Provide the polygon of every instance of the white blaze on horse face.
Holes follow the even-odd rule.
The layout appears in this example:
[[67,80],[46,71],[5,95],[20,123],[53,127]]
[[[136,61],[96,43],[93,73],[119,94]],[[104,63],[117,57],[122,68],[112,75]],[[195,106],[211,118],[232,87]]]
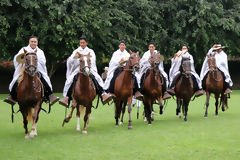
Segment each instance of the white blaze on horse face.
[[84,65],[84,70],[87,75],[91,74],[90,73],[90,69],[88,68],[91,66],[88,65],[87,58],[86,56],[83,57]]

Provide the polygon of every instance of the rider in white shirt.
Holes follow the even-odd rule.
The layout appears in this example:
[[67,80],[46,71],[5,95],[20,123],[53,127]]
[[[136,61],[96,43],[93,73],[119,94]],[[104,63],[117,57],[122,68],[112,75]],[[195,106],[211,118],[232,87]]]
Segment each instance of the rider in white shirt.
[[174,87],[175,87],[176,80],[180,74],[180,70],[179,70],[181,65],[182,57],[183,56],[188,57],[190,58],[191,66],[191,73],[195,79],[194,81],[197,83],[196,88],[195,96],[198,97],[206,93],[202,90],[202,84],[199,75],[196,73],[194,65],[194,61],[192,56],[188,51],[188,49],[186,45],[183,45],[182,48],[182,50],[177,52],[171,60],[172,63],[171,66],[169,73],[170,85],[170,89],[168,91],[169,94],[174,95],[175,95]]
[[[228,68],[228,62],[226,53],[221,49],[226,48],[220,44],[215,44],[208,52],[207,54],[209,55],[210,54],[216,53],[215,56],[216,61],[216,65],[221,72],[223,72],[223,73],[225,77],[225,93],[223,94],[227,94],[232,92],[230,88],[233,86],[233,83],[230,76]],[[200,77],[204,84],[205,86],[205,81],[206,75],[208,72],[209,71],[208,62],[207,62],[208,60],[207,55],[202,66]]]
[[67,59],[67,65],[66,80],[64,88],[63,93],[64,98],[60,99],[59,102],[61,104],[67,107],[69,103],[69,97],[71,97],[72,93],[73,83],[74,77],[79,73],[80,67],[80,63],[78,59],[75,59],[73,58],[77,52],[82,53],[90,53],[91,59],[90,57],[91,63],[90,73],[94,76],[91,78],[94,78],[96,83],[96,87],[97,91],[101,96],[103,103],[104,104],[108,102],[112,99],[112,95],[110,95],[104,92],[103,87],[104,84],[102,79],[100,75],[98,73],[96,65],[96,56],[93,50],[87,47],[88,42],[85,36],[81,36],[83,37],[80,37],[80,47],[79,47],[73,51],[72,55]]
[[[108,91],[110,86],[110,83],[114,75],[115,70],[119,67],[119,66],[125,59],[130,57],[130,54],[125,50],[126,46],[126,44],[124,40],[121,40],[119,44],[119,49],[113,53],[112,57],[110,61],[108,70],[107,77],[104,84],[104,90]],[[137,90],[134,96],[136,96],[134,97],[141,100],[143,96],[142,95],[138,90],[137,88]],[[138,86],[137,83],[135,86],[139,87]]]
[[[144,73],[146,73],[146,70],[151,67],[149,61],[150,56],[151,58],[151,54],[157,53],[159,51],[155,50],[155,44],[151,42],[150,41],[148,48],[149,50],[146,52],[144,54],[140,61],[140,72],[138,77],[137,75],[138,83],[138,84],[140,88],[141,79]],[[164,81],[166,81],[162,84],[165,84],[164,89],[165,90],[167,90],[169,81],[168,80],[168,76],[164,70],[163,62],[161,62],[158,67],[160,71],[164,78]],[[164,91],[163,99],[167,99],[172,97],[167,93],[169,92]]]
[[40,79],[43,84],[44,88],[44,95],[46,100],[50,102],[51,106],[52,105],[59,100],[59,98],[53,95],[52,89],[52,85],[49,77],[47,72],[46,63],[46,59],[43,51],[37,46],[38,44],[38,38],[35,36],[31,36],[29,39],[29,45],[20,49],[20,50],[14,57],[14,61],[13,59],[15,70],[13,77],[13,79],[10,84],[9,87],[10,92],[10,96],[4,100],[6,102],[13,105],[16,103],[17,95],[17,88],[18,84],[17,81],[20,75],[21,75],[21,71],[25,64],[19,63],[16,60],[17,56],[25,52],[23,51],[25,50],[28,52],[36,52],[36,53],[38,60],[38,64],[37,69],[39,76]]

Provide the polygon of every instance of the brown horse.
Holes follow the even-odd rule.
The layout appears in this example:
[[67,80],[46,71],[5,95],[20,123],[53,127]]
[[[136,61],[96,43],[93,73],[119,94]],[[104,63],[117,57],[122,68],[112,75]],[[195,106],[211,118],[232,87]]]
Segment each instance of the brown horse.
[[[36,73],[37,73],[37,67],[38,61],[37,57],[36,52],[28,52],[24,49],[25,63],[25,68],[22,77],[19,78],[23,80],[21,80],[18,86],[17,93],[17,101],[19,105],[23,118],[23,122],[25,131],[25,138],[32,138],[37,135],[37,125],[38,117],[41,107],[43,100],[43,86],[41,82]],[[30,136],[29,134],[28,127],[27,127],[29,120],[33,120]],[[33,114],[32,110],[34,110]]]
[[182,111],[184,115],[184,120],[186,123],[187,119],[187,115],[189,103],[194,93],[194,85],[191,72],[191,67],[190,58],[186,57],[182,57],[181,65],[180,70],[180,74],[177,79],[175,87],[175,91],[177,99],[177,103],[176,116],[177,114],[180,118],[181,117],[180,114],[181,107],[182,107]]
[[163,80],[160,74],[160,71],[158,67],[161,61],[161,57],[159,53],[155,53],[157,54],[151,54],[151,57],[149,58],[149,62],[151,66],[149,75],[146,77],[143,88],[143,96],[144,110],[146,118],[147,118],[148,124],[151,124],[151,115],[153,108],[153,102],[156,100],[158,100],[160,108],[160,114],[164,113],[163,112],[162,97],[162,86]]
[[[227,98],[225,94],[224,96],[224,77],[220,70],[216,67],[216,63],[215,54],[217,53],[212,53],[214,54],[207,55],[208,59],[208,64],[209,70],[206,76],[206,87],[204,88],[206,92],[206,109],[204,117],[207,117],[208,113],[208,108],[209,104],[210,94],[213,93],[215,97],[215,105],[216,109],[215,112],[215,116],[219,115],[218,114],[218,108],[222,103],[222,111],[225,111],[224,105],[227,109],[228,108],[227,103]],[[221,98],[220,105],[217,104],[219,104],[218,101],[221,94]]]
[[90,114],[91,113],[92,103],[96,95],[96,93],[94,85],[92,80],[90,76],[91,63],[90,58],[90,53],[86,54],[80,54],[78,51],[76,54],[76,58],[79,58],[80,64],[80,68],[78,78],[73,88],[72,101],[72,109],[70,113],[64,120],[62,126],[64,126],[64,123],[69,121],[72,117],[73,112],[76,107],[77,109],[77,114],[76,112],[77,118],[77,130],[81,131],[80,130],[80,125],[79,121],[80,117],[80,110],[82,111],[83,108],[81,107],[85,106],[86,108],[84,119],[84,125],[82,133],[86,134],[87,132],[87,126]]
[[132,128],[131,113],[131,108],[133,93],[134,80],[133,79],[134,73],[138,68],[139,70],[139,62],[140,58],[139,56],[139,52],[135,53],[131,51],[130,52],[130,56],[128,60],[126,61],[126,65],[123,69],[123,70],[118,76],[115,81],[114,92],[114,93],[116,97],[114,98],[115,106],[115,114],[116,126],[120,125],[118,123],[121,113],[122,113],[121,123],[123,123],[123,118],[125,111],[126,104],[128,103],[128,108],[129,118],[128,129],[130,129]]

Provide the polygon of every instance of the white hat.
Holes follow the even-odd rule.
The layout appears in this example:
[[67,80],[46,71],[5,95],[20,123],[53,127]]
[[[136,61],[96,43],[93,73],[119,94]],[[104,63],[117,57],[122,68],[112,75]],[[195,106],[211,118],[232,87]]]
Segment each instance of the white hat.
[[213,49],[214,50],[216,50],[225,48],[225,46],[223,46],[220,44],[216,44]]

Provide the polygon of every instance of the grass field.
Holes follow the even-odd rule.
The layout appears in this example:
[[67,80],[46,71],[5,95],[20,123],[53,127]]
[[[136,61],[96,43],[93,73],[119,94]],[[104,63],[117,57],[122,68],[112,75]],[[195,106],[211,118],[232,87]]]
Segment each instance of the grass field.
[[[11,107],[2,101],[7,95],[0,95],[0,160],[56,160],[74,160],[91,159],[96,160],[116,159],[120,160],[133,159],[137,159],[152,160],[150,159],[199,160],[205,159],[214,160],[240,160],[240,154],[240,91],[234,90],[229,101],[229,109],[225,112],[219,111],[219,117],[214,116],[215,110],[213,98],[211,96],[208,119],[203,117],[205,109],[205,95],[190,103],[188,115],[188,122],[184,123],[183,119],[178,119],[175,115],[176,105],[173,99],[169,100],[163,115],[158,115],[159,109],[156,105],[155,120],[152,125],[147,125],[142,118],[136,119],[137,108],[133,108],[132,116],[133,118],[133,129],[128,131],[127,126],[128,115],[125,113],[125,123],[123,126],[115,127],[114,112],[114,106],[102,106],[101,104],[97,110],[93,109],[92,112],[87,135],[81,133],[76,131],[76,118],[75,113],[70,122],[63,127],[61,125],[65,115],[65,111],[64,107],[57,104],[53,106],[51,114],[47,115],[41,111],[38,126],[38,136],[33,139],[24,139],[24,131],[22,123],[22,117],[20,113],[15,116],[15,122],[11,124]],[[83,125],[83,121],[81,121],[81,129]],[[43,104],[44,108],[48,106]],[[140,112],[142,113],[142,106]]]

